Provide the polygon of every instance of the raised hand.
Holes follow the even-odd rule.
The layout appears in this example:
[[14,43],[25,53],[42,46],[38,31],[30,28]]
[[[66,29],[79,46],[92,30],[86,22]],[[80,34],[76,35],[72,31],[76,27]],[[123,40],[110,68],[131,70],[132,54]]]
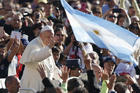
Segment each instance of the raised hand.
[[9,35],[6,33],[5,32],[4,28],[2,27],[0,27],[0,39],[5,39],[3,40],[9,39]]
[[109,83],[107,85],[109,89],[110,90],[114,88],[115,83],[116,79],[116,75],[114,74],[110,76],[112,77],[109,78]]
[[16,38],[14,40],[14,48],[18,49],[20,45],[20,40]]
[[74,43],[75,39],[74,35],[72,35],[71,38],[71,43]]
[[108,80],[109,78],[109,76],[107,72],[105,70],[102,74],[102,80]]
[[52,47],[54,46],[56,42],[56,38],[54,37],[52,37],[48,39],[48,45],[50,48],[54,48]]
[[131,85],[135,83],[131,76],[129,75],[127,75],[123,76],[127,79],[126,84],[127,85]]
[[45,66],[40,64],[39,63],[37,70],[39,73],[42,79],[46,78],[47,76],[47,74],[45,72]]
[[86,55],[84,58],[84,62],[87,70],[91,70],[91,65],[92,61],[90,57],[88,56],[90,55]]
[[67,79],[68,79],[70,71],[70,68],[69,70],[67,66],[63,66],[61,69],[62,73],[62,75],[59,75],[61,79],[62,79],[65,84]]

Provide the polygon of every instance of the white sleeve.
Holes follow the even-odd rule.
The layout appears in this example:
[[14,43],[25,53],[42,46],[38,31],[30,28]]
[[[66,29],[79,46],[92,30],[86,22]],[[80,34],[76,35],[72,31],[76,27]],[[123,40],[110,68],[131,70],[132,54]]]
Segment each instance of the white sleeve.
[[31,62],[40,62],[44,60],[50,56],[51,56],[52,51],[51,50],[47,45],[45,48],[37,49],[33,50],[30,55],[31,60],[30,58]]

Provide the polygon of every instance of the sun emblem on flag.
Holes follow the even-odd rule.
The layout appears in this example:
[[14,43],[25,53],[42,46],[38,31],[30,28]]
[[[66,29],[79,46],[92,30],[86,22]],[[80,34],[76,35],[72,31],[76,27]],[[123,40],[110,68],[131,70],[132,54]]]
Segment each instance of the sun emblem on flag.
[[93,31],[96,35],[100,35],[99,31],[95,30]]

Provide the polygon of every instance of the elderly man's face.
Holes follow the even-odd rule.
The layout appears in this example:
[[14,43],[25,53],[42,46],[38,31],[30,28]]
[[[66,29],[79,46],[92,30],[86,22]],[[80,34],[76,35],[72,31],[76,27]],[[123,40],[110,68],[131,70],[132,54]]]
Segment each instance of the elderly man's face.
[[47,30],[49,31],[44,31],[42,34],[43,43],[46,45],[49,45],[50,40],[54,38],[54,35],[51,30]]

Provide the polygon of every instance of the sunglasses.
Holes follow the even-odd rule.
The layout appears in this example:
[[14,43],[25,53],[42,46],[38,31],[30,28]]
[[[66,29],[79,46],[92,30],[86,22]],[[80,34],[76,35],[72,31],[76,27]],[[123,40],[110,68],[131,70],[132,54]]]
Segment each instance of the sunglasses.
[[112,15],[107,16],[110,18],[116,18],[116,16]]

